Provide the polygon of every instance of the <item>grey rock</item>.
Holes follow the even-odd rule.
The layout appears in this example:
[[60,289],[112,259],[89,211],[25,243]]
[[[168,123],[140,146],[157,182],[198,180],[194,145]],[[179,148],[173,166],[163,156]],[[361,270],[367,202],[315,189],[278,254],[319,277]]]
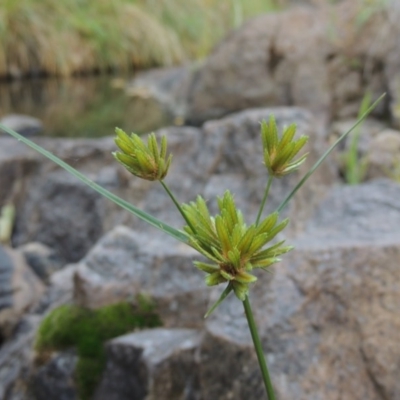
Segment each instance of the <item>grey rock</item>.
[[37,327],[39,322],[39,318],[32,316],[24,318],[20,323],[15,331],[12,339],[4,343],[0,348],[0,398],[7,400],[30,400],[26,390],[27,370],[33,358],[32,349],[35,333]]
[[[336,163],[339,170],[343,176],[346,172],[346,159],[348,155],[352,150],[354,135],[358,135],[357,153],[358,163],[361,173],[361,180],[368,180],[385,177],[390,177],[396,180],[398,178],[400,163],[399,153],[400,139],[400,131],[388,128],[386,124],[377,120],[369,117],[367,120],[351,133],[347,137],[341,144],[336,151]],[[335,121],[330,127],[329,140],[332,142],[342,134],[349,130],[355,123],[355,119]]]
[[41,243],[37,242],[33,242],[25,244],[18,249],[24,256],[27,263],[39,278],[41,278],[47,284],[51,275],[55,272],[59,270],[63,267],[61,260],[57,255],[55,251],[49,247]]
[[37,305],[33,306],[32,313],[40,315],[44,315],[46,312],[64,304],[68,304],[72,302],[73,298],[73,277],[76,270],[76,266],[72,264],[73,265],[68,265],[59,271],[53,273],[49,279],[47,289],[41,298]]
[[0,284],[0,300],[1,304],[0,313],[0,336],[3,340],[9,337],[12,333],[14,328],[23,316],[31,310],[39,301],[44,292],[44,286],[36,276],[25,263],[24,258],[17,252],[0,246]]
[[63,351],[65,352],[56,353],[52,355],[50,360],[35,370],[30,379],[30,391],[36,400],[47,400],[51,399],[70,400],[78,400],[77,392],[73,377],[78,358],[76,354],[72,351]]
[[[47,288],[38,300],[32,299],[18,315],[16,310],[13,315],[8,308],[3,309],[9,316],[21,316],[12,319],[13,325],[8,327],[8,332],[12,326],[12,335],[7,337],[2,331],[2,342],[0,348],[0,398],[6,400],[37,400],[30,391],[29,383],[33,372],[37,371],[35,364],[34,342],[38,326],[47,312],[61,305],[71,303],[73,295],[73,275],[76,269],[74,266],[68,266],[63,269],[54,273],[50,276]],[[33,276],[34,282],[39,282],[41,287],[43,286],[27,265],[24,275],[25,280]],[[23,295],[29,299],[24,286],[20,285],[20,290],[10,294],[21,296]],[[18,299],[12,305],[14,309],[24,304]],[[33,291],[36,285],[32,282],[28,288]],[[18,254],[18,259],[23,263],[23,256]],[[10,261],[16,261],[9,255]],[[1,259],[5,255],[1,253]],[[4,311],[0,309],[0,315]],[[9,288],[12,282],[8,284]],[[60,398],[56,396],[52,398]]]
[[395,183],[388,180],[380,179],[356,186],[339,186],[332,190],[329,197],[325,199],[315,211],[312,218],[306,225],[305,231],[302,236],[305,242],[311,234],[314,238],[317,232],[320,239],[326,243],[331,240],[336,246],[340,242],[344,244],[359,241],[382,242],[386,240],[395,242],[400,239],[399,233],[400,221],[400,187]]
[[[306,227],[306,231],[293,242],[297,249],[286,256],[281,264],[276,266],[274,274],[261,274],[250,295],[264,350],[277,394],[281,400],[291,399],[336,400],[344,393],[346,398],[376,400],[397,398],[400,394],[398,379],[400,352],[396,342],[400,322],[398,311],[400,304],[399,288],[400,234],[398,219],[400,205],[398,185],[388,181],[378,181],[353,187],[335,188],[317,210]],[[241,304],[233,297],[226,301],[206,323],[206,330],[200,351],[200,383],[203,398],[234,399],[259,399],[262,395],[262,389]],[[214,354],[217,358],[216,368],[212,368]]]
[[182,67],[160,68],[137,73],[132,81],[129,81],[125,89],[127,94],[135,98],[135,108],[137,102],[153,100],[162,111],[169,113],[169,120],[180,118],[182,123],[185,114],[187,94],[193,67],[189,66]]
[[[53,226],[55,235],[59,240],[63,235],[57,222],[58,216],[70,221],[74,220],[68,212],[79,212],[93,200],[94,193],[89,191],[85,199],[85,189],[75,180],[54,170],[54,165],[42,158],[35,152],[11,138],[0,138],[0,182],[2,189],[0,196],[0,202],[4,203],[8,201],[15,205],[17,209],[17,217],[14,231],[13,244],[18,245],[37,240],[38,231],[43,227],[38,219],[42,218],[43,204],[39,199],[44,189],[48,199],[48,212],[43,219]],[[103,139],[96,141],[89,141],[91,145],[86,140],[66,140],[36,139],[41,145],[77,167],[87,168],[86,173],[97,172],[100,179],[103,171],[98,165],[107,166],[107,159],[112,162],[111,149],[109,146],[110,152],[104,150],[108,143],[112,143],[112,140]],[[66,249],[58,252],[67,260],[83,256],[79,252],[85,251],[85,242],[79,244],[75,242],[77,249]],[[59,206],[60,195],[57,196],[57,189],[69,193],[72,199],[68,210],[62,213],[63,207]],[[50,245],[54,243],[50,226],[48,225],[41,234],[41,241]],[[96,215],[92,219],[89,215],[87,222],[96,221]],[[85,233],[96,228],[90,227],[85,227]],[[86,234],[82,231],[81,238]],[[50,231],[49,236],[45,235]],[[74,205],[74,200],[78,203]],[[86,240],[90,240],[90,236]]]
[[[397,99],[399,62],[397,57],[400,32],[395,22],[398,10],[391,4],[382,12],[371,13],[369,21],[360,27],[356,20],[362,11],[355,1],[344,1],[337,5],[314,8],[305,6],[294,7],[284,12],[265,14],[249,21],[222,41],[193,75],[188,98],[188,120],[199,124],[211,118],[217,118],[230,113],[249,108],[262,106],[295,105],[310,109],[324,121],[332,117],[344,117],[356,116],[366,87],[371,90],[375,99],[389,88],[392,98]],[[379,105],[374,113],[381,116],[388,112],[394,116],[397,100],[387,100]]]
[[[29,193],[24,211],[30,218],[25,219],[22,213],[17,219],[17,225],[13,240],[15,244],[22,244],[34,240],[42,243],[56,250],[61,259],[67,261],[77,261],[84,256],[91,246],[101,235],[103,231],[101,216],[101,207],[102,197],[84,184],[78,181],[68,173],[63,171],[56,171],[47,175],[46,180],[37,183],[36,190]],[[31,225],[33,221],[37,222]]]
[[4,117],[0,119],[0,123],[9,128],[19,133],[24,136],[31,136],[40,133],[43,129],[43,123],[38,119],[30,116],[17,114],[12,114]]
[[[383,130],[387,129],[387,125],[385,123],[373,118],[367,118],[360,126],[359,128],[349,134],[341,143],[338,148],[339,152],[347,151],[351,148],[353,137],[355,131],[359,133],[358,151],[360,156],[361,157],[365,156],[371,147],[371,143],[375,137],[377,137]],[[354,117],[349,119],[340,119],[332,122],[329,128],[328,135],[328,139],[331,143],[336,140],[344,133],[350,129],[357,121]]]
[[232,399],[260,399],[265,397],[262,379],[257,360],[252,343],[249,330],[243,315],[243,308],[239,300],[231,298],[224,302],[213,316],[206,322],[205,333],[202,340],[199,355],[199,367],[201,394],[201,399],[219,399],[223,400]]
[[4,137],[0,137],[0,186],[2,189],[0,192],[0,204],[3,205],[7,202],[16,203],[21,198],[27,183],[37,170],[40,164],[40,159],[39,155],[22,145],[18,146],[14,138]]
[[400,132],[392,129],[384,129],[371,143],[371,145],[367,154],[367,178],[372,179],[382,177],[389,177],[398,180],[400,176]]
[[[50,279],[49,285],[46,291],[37,304],[33,304],[29,314],[24,315],[20,321],[15,327],[12,335],[8,340],[4,342],[0,348],[0,398],[6,400],[38,400],[33,395],[30,385],[32,376],[36,376],[38,370],[35,361],[34,341],[35,339],[37,328],[47,312],[61,305],[71,303],[73,291],[73,274],[75,270],[74,266],[69,266],[60,271],[53,273]],[[50,385],[51,391],[51,384],[46,380],[47,372],[51,375],[51,371],[46,370],[44,365],[42,369],[39,387]],[[59,370],[56,374],[59,378],[58,380],[53,377],[58,385],[64,385],[64,379]],[[63,358],[63,353],[61,353],[60,357]]]
[[13,304],[12,300],[12,296],[11,285],[14,266],[12,260],[8,254],[2,246],[0,246],[0,311],[6,308],[10,308]]
[[202,275],[192,264],[195,254],[194,250],[167,237],[162,237],[137,233],[125,227],[117,227],[104,237],[77,266],[77,271],[74,278],[75,301],[85,307],[96,308],[119,301],[132,299],[141,293],[148,294],[155,303],[156,309],[165,325],[169,327],[196,327],[200,325],[208,303],[208,291],[204,284]]
[[195,353],[200,341],[199,331],[186,329],[160,329],[147,330],[123,336],[109,342],[107,346],[107,363],[103,378],[94,396],[94,400],[128,400],[132,399],[143,400],[168,400],[172,399],[183,400],[200,400],[198,393],[198,382]]
[[[397,55],[400,50],[400,45],[398,40],[396,40],[395,45],[396,46],[388,55],[384,71],[390,92],[391,96],[389,102],[391,121],[393,125],[396,129],[400,129],[400,61]],[[386,4],[389,6],[387,10],[388,11],[386,15],[388,19],[389,30],[390,30],[398,26],[398,18],[400,14],[400,10],[399,3],[395,0],[391,0]]]

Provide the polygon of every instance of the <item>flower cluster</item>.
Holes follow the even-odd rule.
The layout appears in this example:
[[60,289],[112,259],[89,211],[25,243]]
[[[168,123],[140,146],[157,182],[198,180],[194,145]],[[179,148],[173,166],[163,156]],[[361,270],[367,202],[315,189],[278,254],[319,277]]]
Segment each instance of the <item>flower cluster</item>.
[[301,136],[298,140],[293,140],[296,133],[296,126],[293,124],[285,129],[280,140],[279,141],[278,132],[275,120],[273,116],[271,116],[268,123],[264,120],[261,124],[261,133],[264,155],[264,162],[271,176],[279,178],[294,171],[305,161],[307,154],[294,161],[293,159],[308,141],[308,136]]
[[249,272],[256,268],[266,268],[279,261],[278,256],[291,250],[293,246],[283,246],[284,240],[264,249],[264,246],[269,242],[288,225],[288,218],[278,223],[278,213],[273,213],[263,220],[258,226],[254,225],[246,226],[241,212],[237,210],[231,193],[227,190],[223,197],[218,199],[220,214],[211,217],[207,206],[203,198],[199,196],[195,202],[183,205],[183,209],[193,228],[186,225],[184,229],[189,235],[191,245],[213,263],[195,262],[196,267],[207,273],[206,284],[210,286],[226,282],[232,285],[232,288],[239,299],[244,300],[248,292],[250,283],[254,282],[258,279]]
[[121,163],[129,172],[136,176],[146,180],[155,181],[160,181],[166,176],[172,160],[171,154],[166,160],[167,145],[167,141],[164,135],[161,140],[161,146],[160,150],[154,133],[149,136],[147,146],[138,135],[132,133],[130,137],[121,129],[117,128],[115,142],[121,151],[112,153],[117,161]]

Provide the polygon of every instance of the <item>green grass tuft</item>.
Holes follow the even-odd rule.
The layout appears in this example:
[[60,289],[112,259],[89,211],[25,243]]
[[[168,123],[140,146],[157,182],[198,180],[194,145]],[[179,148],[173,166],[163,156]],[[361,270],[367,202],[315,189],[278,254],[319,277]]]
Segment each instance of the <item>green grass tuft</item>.
[[[360,124],[354,131],[351,137],[351,143],[348,150],[344,156],[345,158],[345,178],[347,183],[351,185],[355,185],[361,183],[365,175],[367,167],[367,158],[360,159],[358,154],[359,150],[359,142],[363,124]],[[372,102],[372,94],[368,89],[365,93],[360,106],[358,114],[358,119],[363,115],[370,106]]]
[[72,347],[76,347],[79,359],[75,371],[75,380],[81,400],[89,400],[93,393],[98,383],[105,365],[104,342],[115,337],[122,335],[136,329],[160,326],[162,322],[155,312],[152,303],[144,297],[139,297],[136,307],[128,303],[119,303],[103,307],[97,310],[90,310],[72,305],[63,305],[53,310],[42,322],[37,333],[35,347],[39,355],[50,351],[66,349]]

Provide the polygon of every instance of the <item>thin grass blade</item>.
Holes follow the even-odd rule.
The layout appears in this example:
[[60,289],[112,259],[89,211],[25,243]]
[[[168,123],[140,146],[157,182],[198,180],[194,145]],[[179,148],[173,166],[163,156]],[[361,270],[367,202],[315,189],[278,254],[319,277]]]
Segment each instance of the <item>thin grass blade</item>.
[[5,126],[0,123],[0,129],[1,129],[41,154],[49,159],[73,175],[87,185],[122,208],[128,211],[137,217],[183,243],[188,243],[188,236],[184,233],[161,221],[147,213],[141,210],[109,191],[94,182],[62,160],[50,152],[14,131]]

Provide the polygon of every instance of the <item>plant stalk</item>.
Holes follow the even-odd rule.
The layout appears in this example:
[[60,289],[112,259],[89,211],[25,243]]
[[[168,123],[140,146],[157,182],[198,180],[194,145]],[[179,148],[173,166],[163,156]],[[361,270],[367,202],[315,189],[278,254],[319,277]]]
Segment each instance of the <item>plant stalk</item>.
[[182,208],[173,194],[166,184],[165,185],[164,181],[161,180],[159,181],[171,199],[179,211],[186,222],[193,232],[196,232],[196,230],[193,225],[187,217]]
[[263,378],[264,383],[267,394],[269,400],[276,400],[271,380],[265,359],[263,351],[257,329],[254,319],[248,296],[247,295],[243,303],[245,312],[252,338],[254,346]]
[[264,195],[260,207],[257,217],[256,222],[256,226],[258,225],[264,208],[265,206],[266,200],[268,196],[270,188],[272,183],[273,177],[273,175],[270,175],[268,179],[268,181]]

